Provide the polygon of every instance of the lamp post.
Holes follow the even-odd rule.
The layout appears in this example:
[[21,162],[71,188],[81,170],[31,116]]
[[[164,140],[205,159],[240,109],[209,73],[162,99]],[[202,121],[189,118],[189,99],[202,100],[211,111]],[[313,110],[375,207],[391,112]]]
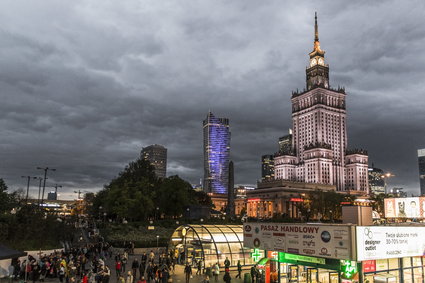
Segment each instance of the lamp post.
[[52,171],[56,171],[56,169],[47,167],[43,168],[44,167],[37,167],[38,170],[44,170],[44,178],[42,194],[41,199],[41,203],[42,205],[44,200],[45,184],[46,186],[47,172],[48,170]]
[[42,177],[38,177],[39,183],[38,197],[37,200],[38,205],[40,205],[40,201],[41,187],[43,179]]
[[157,252],[159,249],[159,235],[156,235],[157,243]]
[[28,203],[29,191],[30,179],[37,179],[37,177],[29,176],[21,176],[21,178],[27,178],[27,184],[26,199],[26,203]]

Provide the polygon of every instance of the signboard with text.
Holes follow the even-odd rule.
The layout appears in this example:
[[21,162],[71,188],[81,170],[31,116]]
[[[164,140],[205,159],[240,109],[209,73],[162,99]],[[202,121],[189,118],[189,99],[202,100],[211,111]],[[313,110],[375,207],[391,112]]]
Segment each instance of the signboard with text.
[[425,218],[425,197],[411,197],[409,198],[388,198],[384,199],[385,217],[388,218]]
[[302,255],[317,257],[337,259],[353,259],[351,245],[351,226],[347,225],[325,225],[303,224],[264,223],[246,223],[244,226],[244,246],[247,247]]
[[361,226],[356,227],[357,243],[357,260],[359,261],[381,259],[420,256],[425,255],[425,227],[414,227],[392,226]]

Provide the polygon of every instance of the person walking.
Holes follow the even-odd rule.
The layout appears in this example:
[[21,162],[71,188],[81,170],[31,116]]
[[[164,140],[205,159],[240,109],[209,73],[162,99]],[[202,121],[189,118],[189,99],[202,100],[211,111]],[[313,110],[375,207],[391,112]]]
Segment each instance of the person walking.
[[117,279],[121,276],[121,263],[120,259],[117,259],[115,263],[115,267]]
[[237,269],[238,273],[235,278],[237,278],[241,279],[242,266],[240,262],[240,260],[238,260],[237,265]]
[[214,265],[213,269],[213,273],[215,280],[215,282],[218,282],[218,278],[220,271],[219,265],[218,262]]
[[188,262],[185,267],[184,272],[186,276],[186,283],[189,283],[191,275],[192,275],[192,269],[190,265],[189,264]]
[[197,263],[197,270],[196,275],[201,275],[202,273],[202,259],[199,259]]
[[132,265],[133,277],[136,278],[137,276],[137,269],[139,269],[139,263],[137,258],[135,258],[132,263]]
[[102,283],[109,283],[111,272],[108,266],[104,265],[103,272]]
[[135,283],[133,282],[134,278],[131,271],[128,271],[125,283]]
[[256,278],[257,273],[256,266],[257,265],[255,265],[251,267],[250,272],[251,278],[251,282],[253,282],[254,283]]
[[225,269],[229,269],[230,267],[230,260],[228,258],[227,256],[224,262]]
[[225,272],[225,275],[223,277],[224,282],[229,283],[231,282],[231,277],[229,272]]
[[128,254],[129,253],[125,252],[124,253],[121,260],[121,271],[124,272],[126,271],[126,266],[128,259]]

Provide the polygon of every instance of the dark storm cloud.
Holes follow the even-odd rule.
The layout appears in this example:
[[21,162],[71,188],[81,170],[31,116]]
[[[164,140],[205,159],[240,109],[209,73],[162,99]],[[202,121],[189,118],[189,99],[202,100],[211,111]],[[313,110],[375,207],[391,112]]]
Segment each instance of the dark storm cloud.
[[320,1],[303,2],[271,1],[263,3],[256,1],[72,1],[65,2],[47,1],[32,3],[16,0],[1,2],[0,17],[0,141],[0,174],[12,188],[25,187],[20,175],[39,174],[34,167],[49,166],[59,169],[49,175],[49,186],[58,183],[64,185],[63,194],[69,196],[74,189],[97,190],[115,176],[128,162],[137,158],[142,147],[154,143],[166,145],[169,155],[169,174],[177,174],[196,184],[202,176],[202,121],[210,109],[217,115],[230,118],[232,135],[231,154],[235,162],[236,183],[254,183],[260,176],[260,156],[277,151],[277,139],[291,127],[290,96],[292,90],[304,88],[308,52],[313,48],[313,12],[318,10],[321,47],[326,50],[326,59],[330,66],[331,85],[345,85],[347,94],[349,146],[366,148],[375,165],[396,174],[389,186],[403,186],[416,194],[418,185],[416,149],[425,146],[425,98],[425,58],[424,3],[420,1],[401,2],[395,1]]

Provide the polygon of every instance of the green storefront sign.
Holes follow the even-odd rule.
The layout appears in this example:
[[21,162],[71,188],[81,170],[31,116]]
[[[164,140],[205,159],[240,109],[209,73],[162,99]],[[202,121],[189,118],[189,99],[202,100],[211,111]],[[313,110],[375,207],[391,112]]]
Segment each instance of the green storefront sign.
[[328,259],[308,256],[279,252],[278,256],[278,260],[279,262],[292,264],[308,266],[327,269],[339,271],[340,269],[340,260],[334,259]]

